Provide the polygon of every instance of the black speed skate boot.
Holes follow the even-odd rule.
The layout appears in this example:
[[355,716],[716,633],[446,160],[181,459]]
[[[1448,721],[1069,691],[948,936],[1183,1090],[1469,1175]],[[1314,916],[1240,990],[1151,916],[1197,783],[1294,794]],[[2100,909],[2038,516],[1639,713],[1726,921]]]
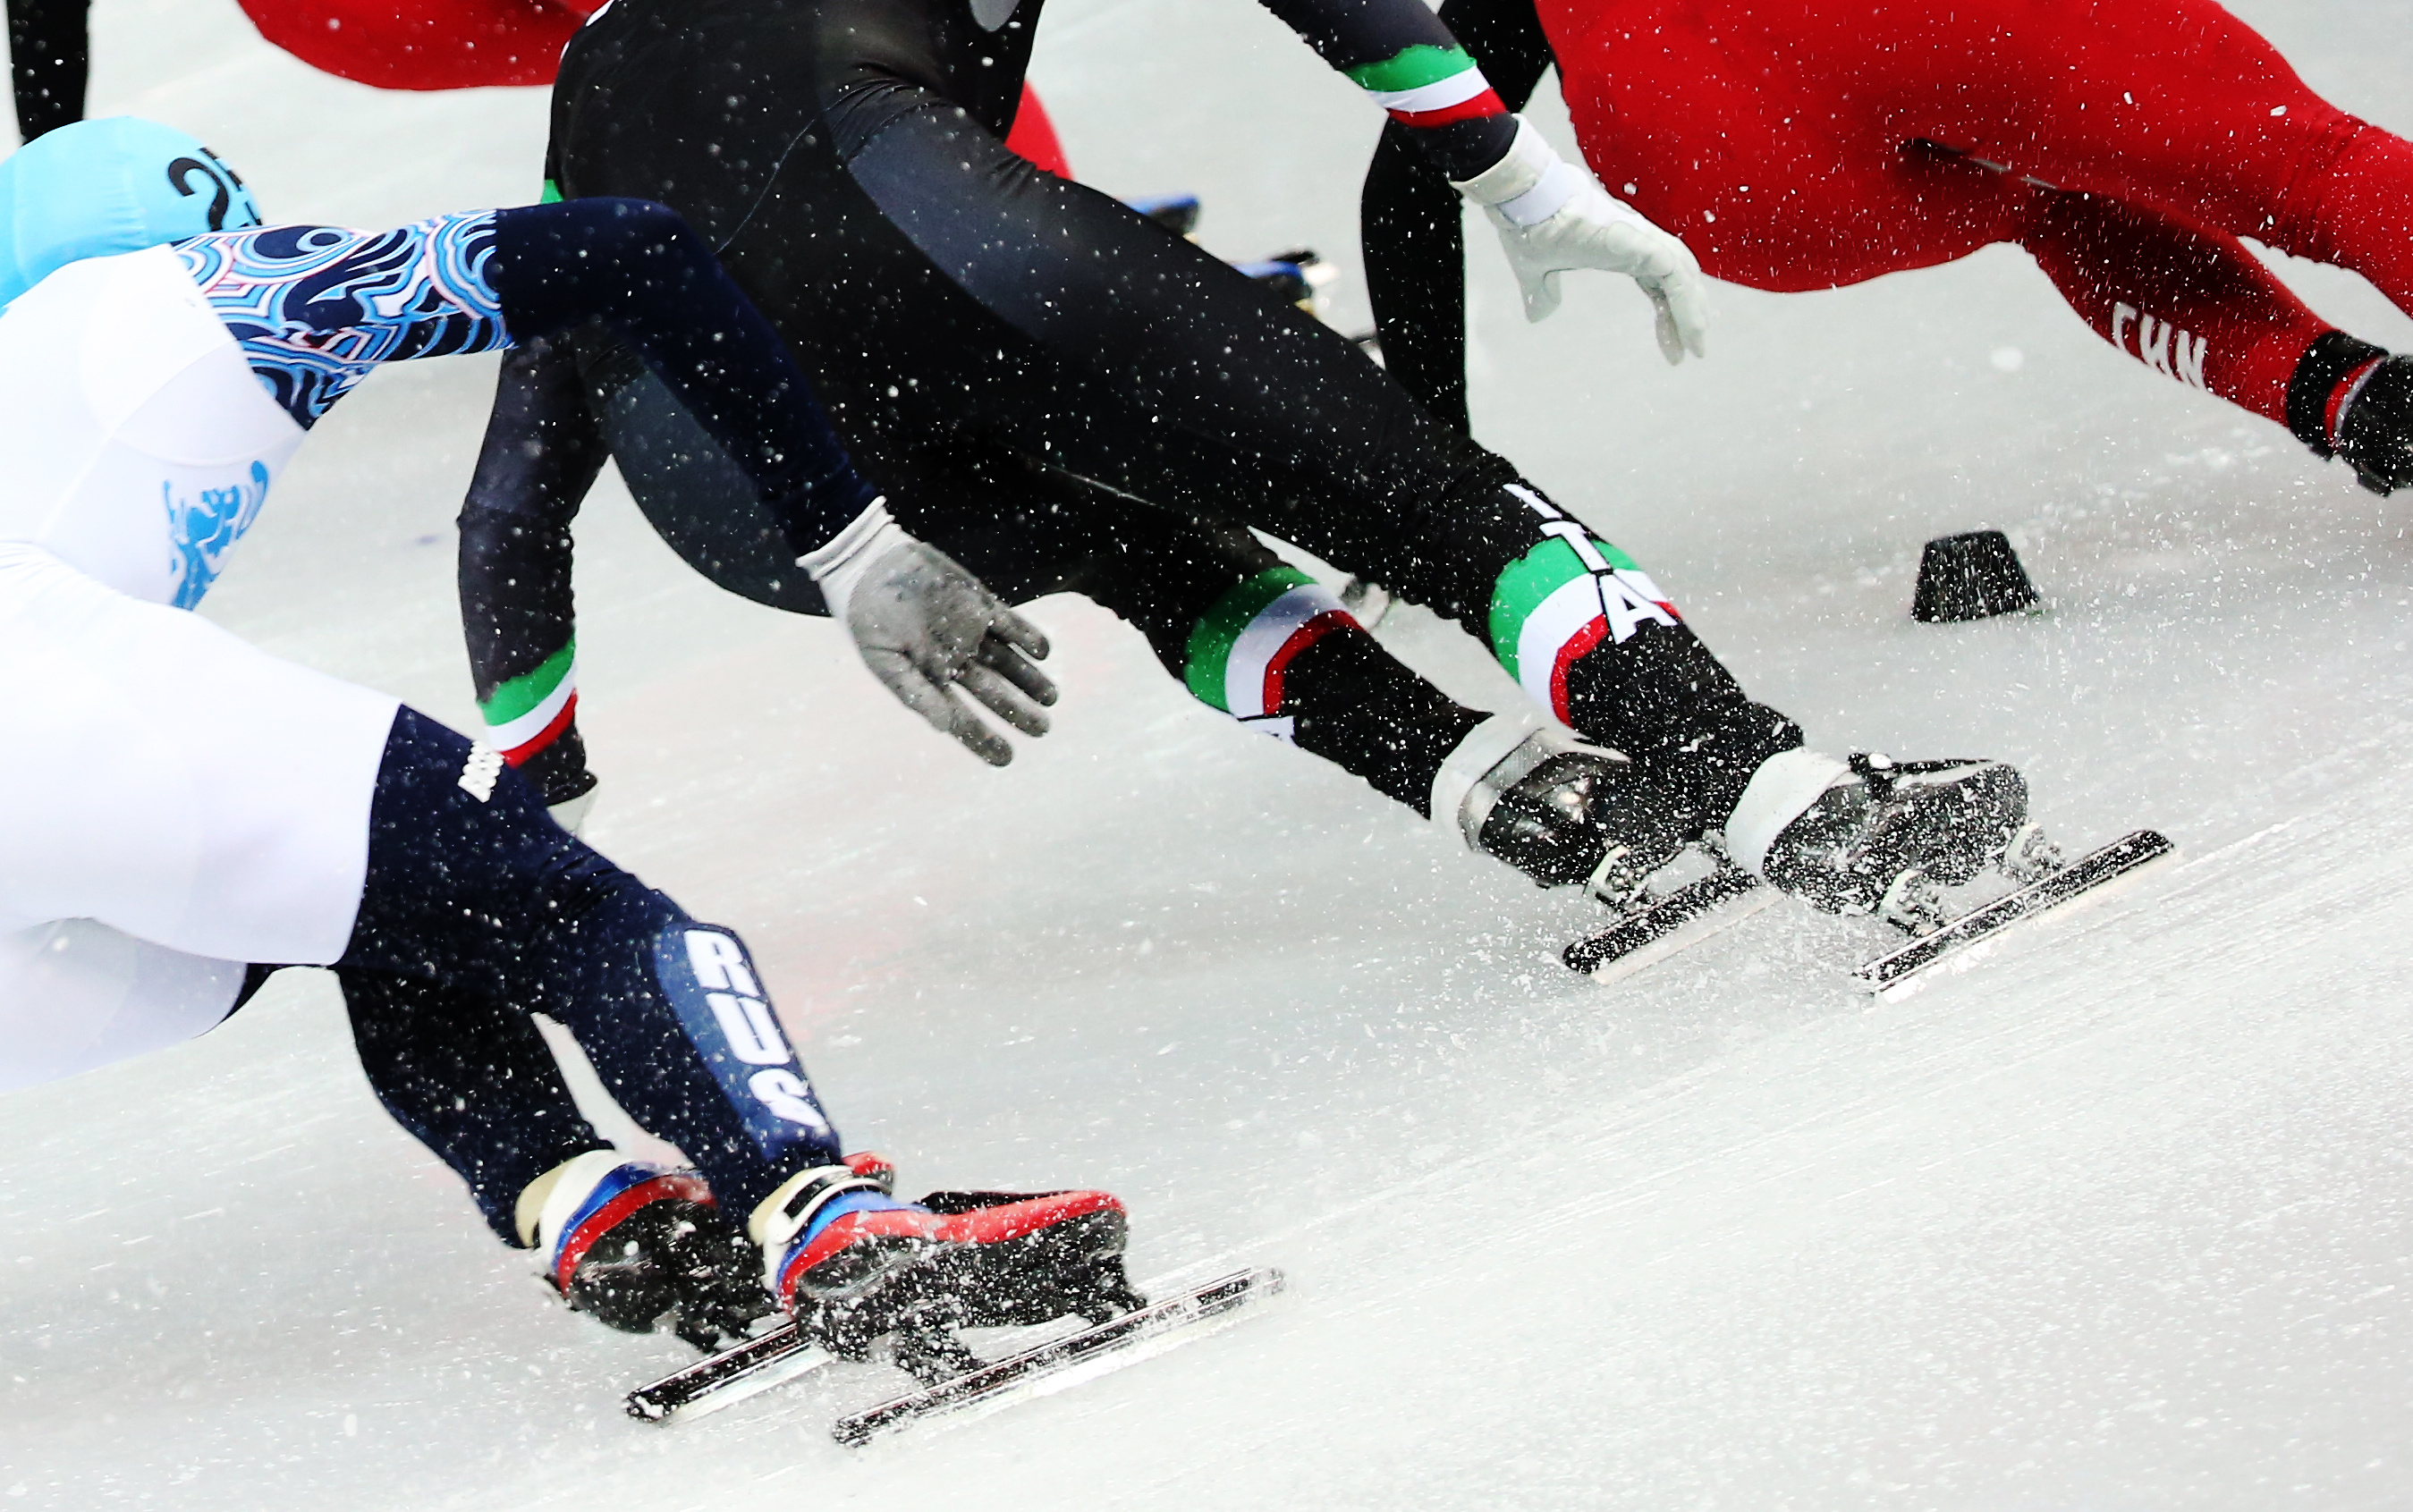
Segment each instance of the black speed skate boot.
[[2298,362],[2286,392],[2286,415],[2289,430],[2319,458],[2344,457],[2366,489],[2382,496],[2413,485],[2413,355],[2396,354],[2334,329],[2317,337]]
[[1432,813],[1436,821],[1455,828],[1470,847],[1503,860],[1544,887],[1584,886],[1601,901],[1619,906],[1638,894],[1646,878],[1680,852],[1687,838],[1671,814],[1650,799],[1636,771],[1624,756],[1520,714],[1496,716],[1473,729],[1445,761],[1434,783]]
[[2401,488],[2413,487],[2413,356],[2400,354],[2388,358],[2374,367],[2352,392],[2338,426],[2337,452],[2353,466],[2361,482],[2368,491],[2385,496]]
[[777,1299],[820,1343],[843,1358],[865,1358],[874,1342],[887,1336],[898,1365],[930,1384],[978,1367],[979,1361],[953,1334],[956,1329],[1036,1325],[1074,1314],[1097,1323],[1143,1304],[1123,1271],[1126,1214],[1120,1201],[1104,1192],[937,1192],[910,1204],[892,1196],[893,1171],[876,1157],[857,1155],[842,1166],[815,1168],[793,1177],[757,1208],[748,1230],[761,1244],[764,1281]]
[[665,1328],[707,1352],[746,1335],[750,1324],[777,1309],[759,1283],[759,1257],[742,1234],[719,1211],[701,1175],[631,1160],[608,1149],[579,1156],[533,1182],[521,1199],[521,1232],[545,1257],[545,1278],[571,1307],[620,1330],[643,1333]]
[[1848,763],[1799,748],[1771,757],[1755,772],[1725,828],[1725,845],[1733,859],[1777,888],[1828,913],[1878,916],[1914,933],[1928,932],[1947,921],[1939,888],[1969,883],[1990,867],[2025,882],[2056,869],[2060,859],[2027,817],[2027,784],[2015,768],[1991,760],[1896,762],[1883,756],[1855,755]]

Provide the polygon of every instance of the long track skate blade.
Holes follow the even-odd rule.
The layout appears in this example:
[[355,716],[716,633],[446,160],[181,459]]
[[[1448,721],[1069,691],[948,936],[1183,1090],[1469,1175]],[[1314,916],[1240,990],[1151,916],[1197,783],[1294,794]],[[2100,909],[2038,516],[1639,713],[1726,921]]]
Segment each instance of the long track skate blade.
[[1110,1353],[1121,1351],[1209,1321],[1281,1291],[1284,1283],[1281,1270],[1255,1267],[1166,1298],[1130,1313],[837,1420],[831,1431],[838,1442],[852,1447],[930,1417],[974,1406]]
[[1739,867],[1722,866],[1717,871],[1690,882],[1606,931],[1567,947],[1561,957],[1566,965],[1604,985],[1632,975],[1732,926],[1776,901],[1779,894]]
[[797,1325],[789,1323],[709,1357],[629,1393],[625,1404],[629,1415],[641,1420],[661,1422],[682,1414],[691,1417],[733,1403],[830,1362],[831,1357],[813,1343]]
[[2107,888],[2175,854],[2174,844],[2157,831],[2139,829],[2079,859],[2055,873],[1961,915],[1938,930],[1857,968],[1853,975],[1860,985],[1882,995],[1890,995],[1922,972],[2028,920],[2082,899],[2099,899]]

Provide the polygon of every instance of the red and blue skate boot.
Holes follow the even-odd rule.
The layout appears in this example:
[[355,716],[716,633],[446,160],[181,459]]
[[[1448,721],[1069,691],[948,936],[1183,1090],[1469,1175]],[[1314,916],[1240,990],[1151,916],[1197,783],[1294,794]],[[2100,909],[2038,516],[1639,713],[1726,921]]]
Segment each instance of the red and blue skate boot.
[[1042,1193],[937,1192],[909,1204],[892,1196],[893,1169],[875,1156],[857,1154],[842,1166],[819,1167],[795,1175],[755,1210],[748,1230],[762,1245],[766,1286],[821,1344],[844,1358],[866,1358],[874,1341],[889,1337],[898,1364],[927,1383],[944,1379],[980,1363],[952,1334],[956,1329],[1037,1325],[1073,1314],[1099,1322],[1142,1304],[1123,1271],[1126,1213],[1118,1198],[1095,1190]]
[[746,1335],[752,1321],[777,1310],[760,1284],[754,1249],[717,1208],[713,1195],[698,1172],[629,1160],[614,1150],[582,1154],[533,1182],[520,1198],[521,1235],[544,1256],[545,1278],[570,1306],[616,1329],[643,1333],[665,1328],[707,1352]]

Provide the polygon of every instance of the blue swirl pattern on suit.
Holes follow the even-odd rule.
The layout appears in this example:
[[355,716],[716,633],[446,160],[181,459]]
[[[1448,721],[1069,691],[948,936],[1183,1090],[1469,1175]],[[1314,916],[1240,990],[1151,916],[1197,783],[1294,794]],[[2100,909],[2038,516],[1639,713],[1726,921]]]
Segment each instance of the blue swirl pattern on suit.
[[482,213],[440,216],[392,230],[371,232],[322,226],[274,226],[207,234],[174,243],[191,278],[240,344],[251,367],[279,404],[305,429],[378,364],[392,360],[497,349],[510,345],[501,306],[488,274],[495,249],[495,214]]

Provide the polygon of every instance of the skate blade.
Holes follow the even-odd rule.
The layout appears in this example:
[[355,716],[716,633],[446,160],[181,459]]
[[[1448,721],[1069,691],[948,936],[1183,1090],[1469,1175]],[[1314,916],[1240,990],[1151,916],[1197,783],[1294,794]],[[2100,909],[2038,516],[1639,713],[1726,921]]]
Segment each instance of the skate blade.
[[650,1423],[703,1416],[782,1385],[833,1361],[833,1357],[814,1343],[796,1324],[788,1323],[629,1392],[624,1405],[629,1416]]
[[1199,1328],[1280,1292],[1285,1284],[1281,1271],[1269,1268],[1253,1268],[1162,1299],[1142,1308],[837,1420],[831,1431],[839,1444],[854,1446],[930,1417],[1057,1389],[1136,1361],[1200,1335]]
[[2175,844],[2154,830],[2136,830],[2073,861],[2061,870],[1962,914],[1937,930],[1857,968],[1852,975],[1858,984],[1887,1002],[1897,999],[1926,984],[1928,972],[1940,965],[1953,972],[1966,970],[1992,954],[1993,944],[2006,932],[2049,914],[2058,918],[2103,900],[2137,880],[2143,873],[2177,856]]
[[1728,866],[1680,888],[1608,929],[1565,947],[1562,962],[1604,986],[1621,980],[1737,924],[1777,901],[1782,895],[1741,870]]

